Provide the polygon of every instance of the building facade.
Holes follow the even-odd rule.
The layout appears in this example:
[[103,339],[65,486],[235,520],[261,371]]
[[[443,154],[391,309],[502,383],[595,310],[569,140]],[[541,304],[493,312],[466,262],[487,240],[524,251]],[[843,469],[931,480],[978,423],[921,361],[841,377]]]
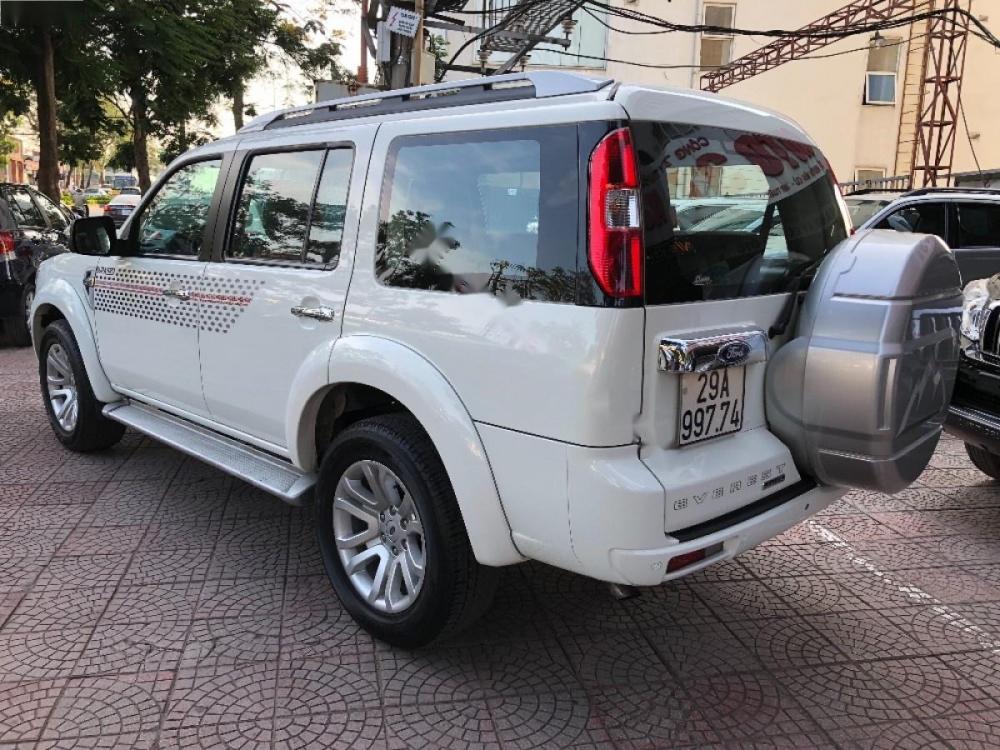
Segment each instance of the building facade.
[[[839,179],[844,182],[911,173],[918,110],[928,28],[925,22],[878,34],[843,38],[813,53],[723,89],[719,94],[780,112],[796,120],[815,138],[830,160]],[[633,82],[690,89],[701,88],[701,75],[772,42],[770,37],[721,33],[702,34],[681,32],[653,33],[648,25],[604,16],[595,11],[579,11],[569,51],[557,52],[548,44],[531,53],[528,67],[556,67]],[[729,3],[692,0],[610,0],[615,5],[688,25],[705,24],[743,29],[801,28],[847,4],[841,0],[733,0]],[[990,90],[1000,77],[1000,51],[970,35],[961,97],[966,120],[958,124],[952,172],[960,173],[1000,167],[1000,139],[992,125],[1000,119],[1000,99]],[[972,12],[991,27],[1000,24],[999,0],[972,0]],[[463,55],[462,64],[479,64],[475,44]],[[452,33],[449,40],[454,50],[468,37]],[[504,0],[478,0],[496,5]],[[498,53],[490,62],[507,59]]]

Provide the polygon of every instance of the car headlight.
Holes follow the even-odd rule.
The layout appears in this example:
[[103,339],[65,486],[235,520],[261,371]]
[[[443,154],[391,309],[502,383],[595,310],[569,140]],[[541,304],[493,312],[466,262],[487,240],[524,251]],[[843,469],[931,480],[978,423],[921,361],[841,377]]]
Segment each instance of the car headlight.
[[988,288],[988,280],[984,279],[970,282],[963,291],[963,310],[961,326],[961,334],[972,342],[979,342],[980,332],[985,319],[987,305],[990,299]]

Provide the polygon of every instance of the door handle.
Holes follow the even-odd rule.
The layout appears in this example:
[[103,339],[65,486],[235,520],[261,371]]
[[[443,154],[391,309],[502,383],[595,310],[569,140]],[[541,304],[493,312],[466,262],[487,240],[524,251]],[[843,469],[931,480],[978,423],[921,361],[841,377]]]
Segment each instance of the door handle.
[[335,316],[335,311],[328,307],[323,306],[317,307],[308,307],[296,306],[291,308],[291,314],[297,317],[312,318],[320,321],[329,322],[334,320]]
[[189,301],[191,297],[191,293],[187,290],[175,289],[169,289],[169,288],[162,291],[162,296],[171,297],[183,301]]

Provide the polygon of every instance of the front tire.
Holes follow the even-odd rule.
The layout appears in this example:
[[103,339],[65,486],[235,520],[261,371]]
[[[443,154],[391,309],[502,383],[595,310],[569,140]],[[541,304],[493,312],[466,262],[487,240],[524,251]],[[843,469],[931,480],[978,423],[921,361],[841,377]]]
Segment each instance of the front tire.
[[333,441],[322,463],[315,494],[318,541],[327,572],[341,602],[359,624],[379,639],[404,648],[416,648],[460,631],[481,615],[492,601],[498,570],[480,565],[474,557],[447,473],[428,436],[412,416],[386,415],[362,420],[345,430]]
[[974,465],[981,471],[995,480],[1000,480],[1000,456],[970,444],[966,443],[965,445],[968,456]]
[[126,430],[123,424],[107,419],[102,413],[103,405],[94,395],[77,343],[70,327],[63,319],[49,325],[43,333],[39,349],[39,373],[42,396],[51,426],[60,442],[73,451],[88,452],[106,449],[119,442]]

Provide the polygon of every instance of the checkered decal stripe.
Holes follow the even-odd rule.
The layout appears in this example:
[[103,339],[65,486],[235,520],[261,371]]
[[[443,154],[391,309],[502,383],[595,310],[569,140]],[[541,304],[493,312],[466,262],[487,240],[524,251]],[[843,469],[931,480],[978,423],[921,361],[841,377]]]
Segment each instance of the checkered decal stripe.
[[[260,280],[207,278],[180,273],[157,272],[128,269],[109,269],[99,269],[92,283],[95,309],[118,315],[191,328],[201,327],[202,331],[225,334],[235,325],[244,310],[252,301],[256,290],[265,284]],[[178,303],[174,298],[164,295],[164,291],[172,288],[190,291],[190,300]]]

